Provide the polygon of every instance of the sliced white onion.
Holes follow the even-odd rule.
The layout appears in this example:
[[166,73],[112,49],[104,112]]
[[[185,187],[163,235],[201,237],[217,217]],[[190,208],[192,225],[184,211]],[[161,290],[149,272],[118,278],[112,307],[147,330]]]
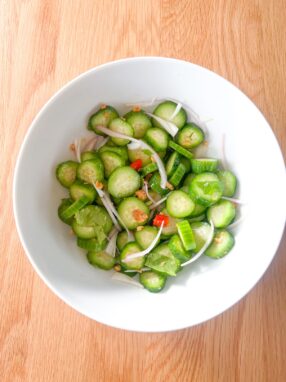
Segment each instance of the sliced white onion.
[[170,194],[169,192],[167,195],[158,201],[152,204],[152,206],[151,204],[149,208],[152,210],[154,209],[161,204],[166,201],[168,197]]
[[117,281],[118,281],[122,282],[126,284],[133,285],[140,288],[144,288],[142,284],[141,284],[136,280],[119,272],[114,272],[114,274],[110,277],[113,279]]
[[152,250],[156,245],[161,235],[162,230],[163,228],[164,222],[162,222],[159,230],[156,236],[152,242],[149,246],[149,247],[142,251],[128,255],[127,256],[124,260],[124,262],[128,263],[129,262],[133,259],[136,258],[143,257],[147,254],[151,252]]
[[112,204],[111,200],[108,198],[106,198],[106,194],[103,190],[99,189],[93,182],[93,185],[101,199],[103,204],[107,211],[114,224],[117,229],[117,230],[121,231],[121,228],[115,216],[114,215],[112,208],[110,204]]
[[151,195],[149,193],[148,188],[148,184],[144,179],[144,184],[143,188],[145,192],[147,197],[153,204],[157,202],[151,197]]
[[173,122],[169,121],[168,121],[157,116],[151,113],[149,113],[147,112],[146,114],[151,117],[155,119],[159,124],[160,122],[161,127],[163,128],[173,137],[176,135],[179,129],[178,128]]
[[203,246],[199,252],[192,258],[188,261],[180,265],[183,267],[197,260],[204,253],[211,243],[213,239],[214,233],[214,226],[212,220],[210,222],[211,230],[210,234],[208,238]]
[[223,196],[222,195],[221,199],[227,200],[236,204],[246,205],[247,203],[241,200],[234,198]]
[[134,272],[141,273],[147,271],[151,270],[150,269],[149,267],[144,267],[139,270],[130,270],[130,269],[123,271],[126,273],[130,273]]
[[81,162],[81,144],[82,140],[80,137],[79,141],[76,139],[75,138],[74,144],[75,150],[75,154],[76,158],[79,163]]
[[170,121],[171,121],[175,118],[181,109],[182,108],[182,104],[179,102],[178,102],[176,107],[172,115],[171,114]]
[[109,137],[98,136],[98,139],[94,147],[94,148],[96,151],[100,149],[100,148],[106,144],[109,139]]
[[96,143],[97,143],[98,137],[99,136],[95,136],[91,138],[85,143],[85,144],[82,149],[83,152],[88,151],[89,151],[93,150]]
[[116,251],[116,243],[118,232],[118,230],[116,230],[110,238],[110,239],[106,247],[105,252],[112,256],[113,257],[115,257]]
[[161,177],[161,182],[160,184],[163,189],[167,188],[166,187],[167,180],[167,176],[164,165],[161,159],[157,153],[155,152],[153,148],[146,143],[144,141],[133,138],[123,134],[112,131],[109,129],[103,126],[97,126],[97,129],[101,131],[107,135],[118,138],[129,140],[132,142],[135,142],[139,145],[135,147],[137,148],[141,147],[151,152],[154,159],[158,167],[159,172]]

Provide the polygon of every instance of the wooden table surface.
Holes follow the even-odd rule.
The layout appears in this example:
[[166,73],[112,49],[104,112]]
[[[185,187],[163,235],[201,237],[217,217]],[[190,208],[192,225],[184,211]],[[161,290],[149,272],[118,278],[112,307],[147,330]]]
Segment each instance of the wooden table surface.
[[118,330],[96,323],[74,311],[55,296],[35,273],[25,255],[16,232],[12,209],[12,181],[15,162],[22,141],[33,118],[45,102],[66,82],[90,68],[118,58],[143,55],[154,55],[181,58],[207,67],[231,81],[246,93],[260,108],[270,123],[286,155],[286,0],[177,0],[1,0],[0,5],[0,123],[0,183],[1,187],[0,220],[1,244],[0,267],[0,381],[56,381],[158,382],[162,381],[195,382],[231,381],[286,382],[286,239],[285,235],[275,258],[263,278],[248,295],[231,309],[210,321],[190,329],[164,334],[140,334]]

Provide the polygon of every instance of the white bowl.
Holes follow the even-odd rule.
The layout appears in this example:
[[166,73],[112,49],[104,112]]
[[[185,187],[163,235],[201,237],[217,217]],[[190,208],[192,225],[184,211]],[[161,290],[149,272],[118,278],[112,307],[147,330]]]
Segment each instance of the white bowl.
[[[259,280],[269,265],[276,251],[283,232],[286,212],[285,198],[286,186],[284,162],[274,134],[263,116],[253,103],[239,90],[223,78],[204,68],[187,62],[165,58],[142,57],[122,60],[106,64],[84,73],[62,88],[42,109],[33,122],[21,148],[15,171],[13,199],[16,222],[22,244],[34,268],[47,285],[65,302],[81,313],[102,323],[124,329],[150,332],[176,330],[197,324],[216,316],[240,300]],[[152,99],[153,97],[178,99],[187,104],[205,120],[212,119],[208,124],[211,154],[221,157],[222,137],[225,133],[226,157],[230,167],[239,176],[239,197],[248,203],[248,214],[235,233],[236,245],[229,255],[221,260],[202,259],[186,268],[174,279],[169,279],[167,288],[159,294],[153,294],[135,287],[121,284],[111,279],[111,272],[105,272],[91,267],[86,260],[85,255],[77,246],[67,227],[57,218],[57,207],[65,192],[56,181],[54,173],[56,164],[72,156],[67,146],[76,138],[86,134],[85,126],[90,113],[101,102],[117,105],[128,102]]]

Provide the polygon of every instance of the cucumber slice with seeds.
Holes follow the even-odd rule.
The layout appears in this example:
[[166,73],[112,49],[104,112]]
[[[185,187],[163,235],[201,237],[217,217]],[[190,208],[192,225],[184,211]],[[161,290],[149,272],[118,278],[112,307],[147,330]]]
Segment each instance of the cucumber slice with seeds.
[[82,181],[91,184],[95,184],[97,180],[98,181],[103,181],[104,177],[104,169],[102,161],[98,158],[94,158],[94,159],[87,160],[81,163],[80,164],[77,169],[77,177]]
[[180,156],[175,150],[170,156],[167,162],[166,167],[166,172],[168,177],[169,177],[174,173],[178,166],[179,166],[181,157]]
[[110,255],[104,251],[98,251],[100,252],[93,251],[89,251],[87,254],[87,258],[90,264],[104,270],[108,270],[112,269],[115,264],[115,258]]
[[125,260],[127,256],[141,251],[141,249],[137,243],[135,242],[128,242],[124,247],[120,254],[120,262],[122,266],[126,269],[135,270],[139,270],[144,267],[145,261],[145,257],[141,257],[133,259],[127,262]]
[[78,163],[73,161],[66,161],[64,162],[59,164],[56,169],[56,176],[58,180],[63,187],[68,188],[73,184],[76,178]]
[[216,233],[213,240],[211,244],[204,253],[205,255],[214,259],[219,259],[227,255],[233,247],[234,245],[234,239],[233,235],[229,232],[225,230],[221,230],[217,232]]
[[167,210],[170,216],[177,218],[183,218],[189,216],[192,212],[195,206],[195,204],[188,194],[183,191],[179,190],[175,190],[168,196],[166,204]]
[[148,129],[152,127],[151,121],[149,117],[141,110],[142,111],[131,111],[127,113],[124,117],[129,124],[130,124],[134,131],[134,137],[138,139],[143,138],[143,137]]
[[182,263],[183,263],[189,260],[192,256],[192,252],[190,251],[186,251],[180,238],[179,235],[176,234],[172,236],[168,244],[169,247],[173,255]]
[[185,167],[181,162],[173,174],[170,178],[169,181],[173,186],[177,187],[180,183],[184,176],[186,172],[186,168]]
[[157,247],[148,255],[146,260],[145,265],[154,270],[166,275],[172,276],[176,276],[177,272],[181,269],[180,262],[172,253],[169,248],[167,243],[163,243]]
[[180,221],[182,222],[177,223],[177,227],[179,236],[182,242],[184,247],[187,251],[192,250],[193,250],[196,248],[196,244],[193,232],[192,231],[190,224],[187,220]]
[[[135,232],[135,239],[139,245],[143,250],[147,248],[148,248],[155,238],[158,233],[158,229],[156,227],[146,226],[141,230]],[[160,240],[159,238],[156,246]]]
[[187,149],[191,149],[196,147],[204,141],[204,133],[202,129],[195,124],[193,123],[187,123],[178,133],[176,139],[177,137],[177,140],[178,144]]
[[132,230],[139,226],[146,224],[148,220],[149,216],[149,209],[145,203],[135,197],[130,197],[125,199],[119,204],[118,209],[118,213],[123,222],[128,229]]
[[108,143],[100,148],[98,152],[101,158],[102,153],[107,151],[108,152],[113,152],[121,157],[125,164],[128,160],[128,155],[127,148],[122,146],[120,147],[110,146]]
[[[165,120],[170,121],[176,125],[179,129],[183,127],[185,124],[187,120],[187,115],[184,109],[182,107],[175,117],[171,119],[171,118],[175,111],[177,107],[177,103],[176,103],[172,101],[164,101],[157,106],[153,112],[153,114]],[[157,127],[161,127],[160,123],[153,119],[152,120],[152,124]]]
[[189,191],[192,199],[196,202],[200,204],[205,206],[209,206],[217,202],[221,198],[223,189],[222,185],[217,176],[214,173],[206,172],[201,174],[196,175],[191,182]]
[[132,168],[128,166],[124,166],[116,169],[113,171],[108,180],[108,191],[113,197],[122,198],[127,197],[134,194],[140,187],[141,183],[141,179],[139,174]]
[[208,239],[210,235],[211,231],[211,227],[208,223],[204,222],[193,222],[192,224],[191,222],[191,227],[194,237],[196,245],[196,247],[194,250],[195,253],[198,253],[204,245]]
[[227,200],[220,200],[220,201],[208,208],[207,215],[208,220],[213,222],[215,228],[222,228],[226,227],[234,220],[236,213],[236,209],[233,203]]
[[118,234],[116,244],[119,251],[123,251],[122,250],[124,247],[128,242],[128,235],[126,231],[123,231]]
[[96,126],[100,126],[99,125],[107,127],[113,119],[114,119],[120,116],[119,115],[117,111],[111,106],[106,105],[108,106],[102,107],[94,114],[90,117],[88,124],[88,129],[91,130],[95,131],[96,133],[100,135],[104,135],[102,132],[96,129]]
[[78,180],[76,180],[71,186],[69,192],[70,190],[70,195],[73,200],[77,200],[81,198],[82,196],[86,196],[88,199],[91,204],[95,199],[97,195],[96,191],[93,186],[89,185],[90,184],[85,184],[82,182]]
[[176,151],[180,154],[187,158],[188,159],[192,159],[194,157],[193,153],[184,148],[173,141],[171,139],[169,142],[169,147]]
[[[126,121],[121,118],[114,118],[109,125],[109,129],[115,132],[123,134],[128,136],[133,137],[134,133],[133,129]],[[126,146],[130,141],[126,139],[111,137],[111,141],[115,144],[119,146]]]
[[209,158],[200,158],[196,159],[192,159],[191,163],[192,165],[192,171],[196,174],[202,173],[205,172],[215,172],[217,169],[218,165],[218,161],[217,159]]
[[217,175],[222,184],[223,188],[223,196],[230,197],[232,197],[235,193],[237,185],[237,179],[235,175],[230,171],[219,171],[218,170]]
[[148,271],[141,273],[139,276],[139,282],[149,291],[153,293],[155,293],[159,292],[164,288],[167,278],[166,276],[158,272],[152,271]]
[[105,177],[108,178],[116,168],[122,167],[126,164],[125,163],[124,159],[117,154],[113,152],[109,151],[102,152],[100,156],[103,163],[104,169]]
[[137,149],[133,150],[128,150],[128,155],[130,163],[131,162],[133,162],[139,159],[142,161],[142,166],[145,166],[151,163],[152,162],[151,157],[152,153],[148,150],[140,149]]
[[152,128],[148,129],[144,137],[145,140],[158,152],[165,151],[168,147],[168,143],[169,139],[168,135],[166,131],[160,128]]

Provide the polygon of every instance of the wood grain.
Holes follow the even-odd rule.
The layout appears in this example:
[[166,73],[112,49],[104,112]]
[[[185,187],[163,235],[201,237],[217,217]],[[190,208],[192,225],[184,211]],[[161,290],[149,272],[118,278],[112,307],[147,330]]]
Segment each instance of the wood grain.
[[1,243],[0,270],[0,381],[9,381],[83,381],[132,382],[165,381],[194,382],[233,381],[282,382],[286,380],[286,255],[286,240],[285,235],[275,258],[263,278],[247,297],[219,317],[194,328],[166,334],[141,334],[116,330],[94,322],[78,314],[53,295],[32,269],[21,247],[15,227],[12,210],[12,179],[16,156],[31,121],[42,105],[66,82],[87,69],[110,60],[137,55],[160,55],[185,59],[205,66],[224,76],[242,89],[260,108],[270,123],[286,155],[286,42],[286,0],[160,0],[1,0],[0,5],[0,122],[0,162],[2,166],[0,173],[0,221]]

